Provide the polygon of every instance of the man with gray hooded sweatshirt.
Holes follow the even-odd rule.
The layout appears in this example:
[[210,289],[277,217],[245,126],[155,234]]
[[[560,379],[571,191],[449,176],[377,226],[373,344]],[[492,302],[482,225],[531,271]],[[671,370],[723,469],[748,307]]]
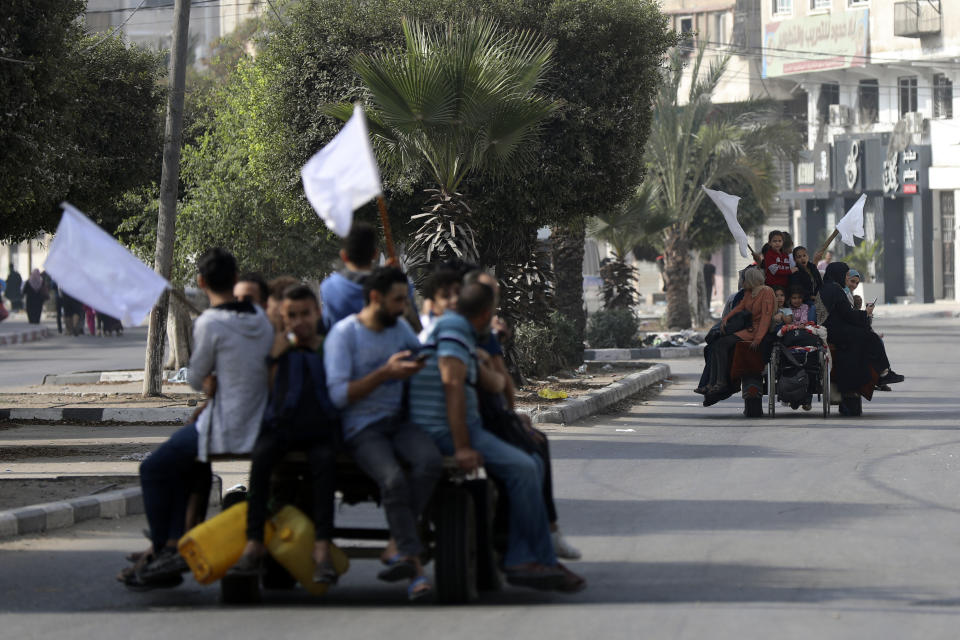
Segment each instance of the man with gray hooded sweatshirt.
[[[177,551],[176,544],[184,532],[187,504],[196,476],[196,461],[208,462],[210,454],[248,454],[252,449],[258,434],[268,395],[268,356],[274,341],[274,330],[263,310],[247,301],[237,302],[232,293],[237,276],[237,262],[229,252],[215,247],[200,257],[198,283],[209,298],[211,307],[198,317],[194,326],[195,348],[190,361],[188,380],[192,388],[205,390],[212,397],[194,422],[177,431],[141,464],[140,473],[144,504],[152,545],[152,559],[140,568],[125,574],[124,584],[136,590],[175,586],[182,581],[181,573],[188,567]],[[211,473],[208,464],[205,473]]]

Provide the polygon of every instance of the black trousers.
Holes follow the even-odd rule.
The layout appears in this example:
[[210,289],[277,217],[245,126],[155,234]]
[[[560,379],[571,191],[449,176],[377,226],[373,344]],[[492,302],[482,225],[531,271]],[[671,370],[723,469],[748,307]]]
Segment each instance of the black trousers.
[[716,341],[711,345],[712,357],[710,376],[710,384],[725,386],[728,384],[733,352],[737,343],[742,340],[736,335],[732,335],[724,336]]
[[308,442],[290,442],[280,430],[272,428],[263,428],[260,433],[253,449],[248,500],[247,533],[248,540],[263,542],[268,509],[271,476],[274,468],[290,450],[304,450],[307,455],[312,485],[313,503],[312,517],[316,532],[316,540],[330,540],[333,536],[336,451],[334,445],[326,441]]
[[537,452],[542,459],[544,464],[544,472],[543,495],[548,517],[549,524],[555,524],[558,520],[558,516],[554,500],[552,473],[552,463],[550,455],[548,439],[545,433],[539,430],[534,430],[539,434],[541,439],[538,442]]

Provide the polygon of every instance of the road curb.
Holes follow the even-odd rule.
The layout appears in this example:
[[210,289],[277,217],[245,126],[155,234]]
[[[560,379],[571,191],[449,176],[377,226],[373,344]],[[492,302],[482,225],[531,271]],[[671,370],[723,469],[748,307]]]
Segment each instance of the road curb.
[[531,410],[521,410],[520,412],[529,415],[535,424],[568,424],[595,414],[610,406],[670,377],[670,367],[665,364],[657,364],[645,370],[634,373],[597,391],[553,405],[541,411]]
[[70,423],[85,423],[92,422],[142,424],[185,424],[195,412],[195,407],[124,408],[120,407],[76,407],[72,408],[0,408],[0,421],[40,421]]
[[[69,500],[31,505],[0,512],[0,539],[22,535],[42,533],[47,531],[69,527],[84,521],[99,518],[113,519],[144,513],[142,489],[138,486],[95,495],[80,497]],[[220,506],[222,494],[222,479],[214,474],[210,496],[210,506]]]
[[585,349],[584,354],[584,360],[588,362],[607,362],[630,361],[656,359],[666,359],[702,357],[705,344],[680,347],[655,347],[623,349],[614,348],[600,349]]
[[53,333],[50,328],[45,327],[31,329],[21,330],[13,332],[0,333],[0,346],[14,345],[38,341],[51,337]]
[[[66,374],[46,374],[41,384],[46,385],[81,384],[112,383],[135,382],[143,381],[143,370],[125,370],[121,371],[99,371],[81,372]],[[163,373],[165,381],[173,371],[165,370]]]

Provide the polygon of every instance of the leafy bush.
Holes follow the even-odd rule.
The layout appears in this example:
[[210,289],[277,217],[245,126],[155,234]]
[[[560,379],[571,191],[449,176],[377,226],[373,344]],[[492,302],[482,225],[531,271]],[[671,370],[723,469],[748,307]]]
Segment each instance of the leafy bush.
[[515,330],[512,349],[516,364],[524,377],[541,377],[555,372],[559,369],[575,366],[582,361],[582,344],[578,344],[574,323],[558,312],[554,311],[547,318],[546,323],[532,321],[519,324]]
[[631,309],[620,309],[599,310],[590,317],[587,330],[587,342],[593,348],[628,348],[633,346],[639,328],[639,324]]

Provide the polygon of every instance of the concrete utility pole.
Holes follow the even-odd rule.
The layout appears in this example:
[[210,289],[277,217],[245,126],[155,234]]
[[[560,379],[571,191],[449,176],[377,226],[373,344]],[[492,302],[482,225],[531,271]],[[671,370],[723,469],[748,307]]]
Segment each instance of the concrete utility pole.
[[[165,128],[158,222],[154,270],[168,280],[171,276],[175,232],[180,152],[181,148],[190,7],[190,0],[174,0],[174,25],[169,75],[169,90]],[[145,364],[143,396],[159,396],[162,389],[163,360],[169,299],[169,292],[164,292],[153,309],[150,316]]]

